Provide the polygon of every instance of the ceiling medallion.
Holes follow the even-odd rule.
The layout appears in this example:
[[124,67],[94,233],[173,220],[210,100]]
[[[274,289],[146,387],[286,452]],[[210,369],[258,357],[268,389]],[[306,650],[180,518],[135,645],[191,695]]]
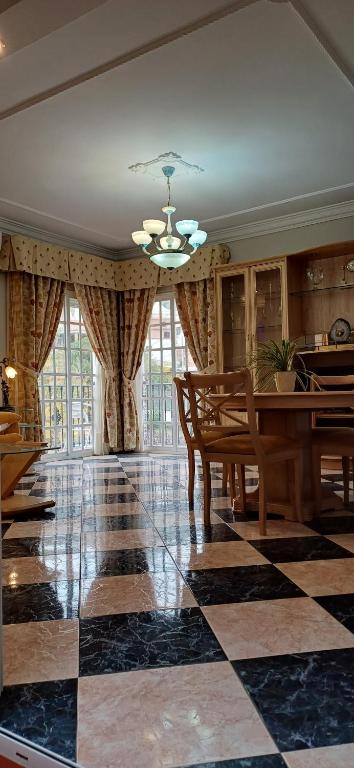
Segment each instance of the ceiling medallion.
[[188,163],[178,154],[172,151],[161,154],[155,158],[144,163],[142,162],[129,166],[129,170],[135,173],[149,174],[151,176],[155,179],[161,179],[161,173],[163,170],[164,166],[169,165],[173,166],[175,170],[175,177],[189,175],[197,175],[204,172],[204,169],[197,165]]
[[[159,220],[143,220],[143,230],[132,232],[133,242],[141,247],[143,251],[156,266],[171,270],[177,268],[187,263],[196,250],[203,245],[207,238],[207,232],[198,229],[198,222],[194,220],[182,220],[176,222],[175,227],[180,237],[174,236],[170,217],[176,212],[175,206],[171,205],[171,195],[170,180],[175,171],[175,165],[163,165],[162,172],[167,181],[168,195],[167,205],[160,210],[167,216],[167,222]],[[146,166],[155,163],[165,156],[162,155],[154,161],[129,167],[133,170],[141,170],[136,166]],[[197,169],[197,173],[203,171],[197,166],[191,166],[183,160],[182,163],[186,166]],[[176,153],[166,153],[169,157]],[[166,236],[161,236],[166,228]]]

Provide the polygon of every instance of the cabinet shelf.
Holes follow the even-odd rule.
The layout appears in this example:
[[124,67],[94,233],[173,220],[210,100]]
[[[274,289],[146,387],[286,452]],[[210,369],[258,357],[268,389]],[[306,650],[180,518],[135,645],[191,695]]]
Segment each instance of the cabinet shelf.
[[329,286],[313,288],[298,290],[300,291],[293,291],[289,292],[289,296],[300,296],[318,294],[324,292],[333,291],[339,291],[349,289],[354,289],[354,283],[352,284],[341,284]]

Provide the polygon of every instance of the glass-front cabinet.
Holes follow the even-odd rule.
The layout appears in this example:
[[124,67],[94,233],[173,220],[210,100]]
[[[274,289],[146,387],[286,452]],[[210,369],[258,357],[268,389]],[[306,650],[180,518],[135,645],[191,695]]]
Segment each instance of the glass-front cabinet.
[[236,370],[247,364],[250,356],[258,343],[272,339],[278,343],[288,336],[286,269],[285,259],[274,261],[246,265],[228,264],[215,269],[216,285],[218,370],[227,372]]

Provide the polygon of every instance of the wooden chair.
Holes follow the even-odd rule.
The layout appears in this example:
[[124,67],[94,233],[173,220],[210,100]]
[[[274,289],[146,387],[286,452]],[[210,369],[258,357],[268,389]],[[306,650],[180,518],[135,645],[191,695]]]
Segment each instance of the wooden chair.
[[[272,464],[288,461],[293,463],[294,481],[293,486],[295,511],[297,520],[302,521],[302,443],[286,437],[259,434],[254,403],[252,379],[249,369],[243,369],[238,372],[212,375],[206,375],[187,372],[185,376],[188,387],[193,430],[202,461],[204,480],[204,518],[206,523],[210,520],[211,486],[210,464],[215,462],[230,465],[257,466],[259,471],[259,515],[261,535],[266,535],[266,520],[267,516],[266,499],[266,489],[267,471]],[[246,401],[248,433],[216,439],[212,442],[204,439],[203,432],[212,419],[221,420],[223,415],[227,415],[232,421],[244,427],[244,423],[232,412],[228,412],[225,407],[232,397],[241,393],[245,394]],[[216,388],[224,393],[217,398],[213,397],[212,393]]]
[[[176,387],[180,424],[187,448],[188,460],[188,495],[189,503],[192,507],[194,503],[195,461],[195,451],[199,450],[196,439],[193,433],[190,406],[189,394],[186,380],[177,376],[174,381]],[[219,423],[212,425],[209,423],[203,431],[203,438],[206,442],[238,433],[247,431],[247,424],[243,427],[228,426],[224,426]],[[222,487],[225,497],[227,494],[227,484],[228,478],[230,483],[230,497],[236,498],[235,472],[234,467],[229,467],[223,463],[223,476]],[[238,476],[239,484],[242,483],[242,470],[238,466]]]
[[[315,412],[314,417],[312,439],[313,453],[313,483],[315,498],[315,509],[317,516],[321,510],[321,457],[326,456],[333,456],[340,457],[342,462],[344,493],[344,504],[349,505],[349,489],[350,463],[352,467],[353,485],[354,487],[354,408],[348,411],[323,413]],[[317,375],[312,377],[311,385],[312,389],[331,390],[353,390],[353,404],[354,402],[354,375],[334,376],[323,376]],[[352,423],[352,427],[347,425]]]

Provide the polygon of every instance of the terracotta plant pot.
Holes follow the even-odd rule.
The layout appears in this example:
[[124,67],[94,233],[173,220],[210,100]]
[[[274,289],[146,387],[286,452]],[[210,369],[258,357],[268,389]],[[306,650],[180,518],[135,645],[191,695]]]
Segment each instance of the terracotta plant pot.
[[275,381],[277,392],[293,392],[295,388],[296,378],[296,371],[279,371],[274,374]]

